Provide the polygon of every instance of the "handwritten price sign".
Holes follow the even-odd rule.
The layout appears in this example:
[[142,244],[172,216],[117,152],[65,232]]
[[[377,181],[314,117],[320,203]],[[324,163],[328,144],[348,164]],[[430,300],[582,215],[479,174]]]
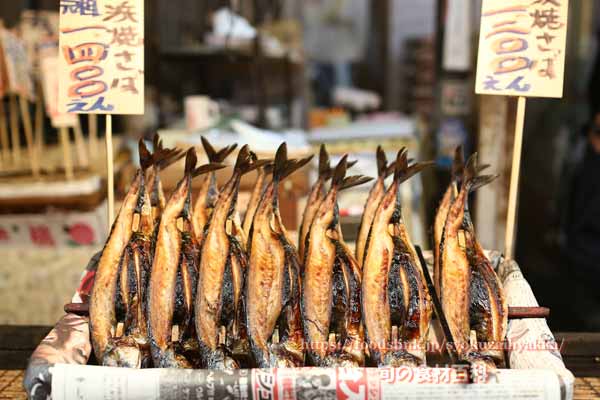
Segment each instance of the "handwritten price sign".
[[562,97],[568,10],[568,0],[483,0],[476,81],[476,94],[488,94],[536,97]]
[[144,15],[143,0],[60,0],[59,88],[59,111],[71,113],[131,114],[144,114]]

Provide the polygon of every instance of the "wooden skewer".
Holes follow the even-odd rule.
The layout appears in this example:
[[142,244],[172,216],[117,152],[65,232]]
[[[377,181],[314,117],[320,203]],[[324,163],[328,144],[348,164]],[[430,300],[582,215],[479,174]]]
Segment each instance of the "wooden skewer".
[[88,137],[89,135],[88,141],[90,158],[95,159],[95,154],[97,154],[98,144],[98,131],[97,114],[88,114],[88,122],[89,128]]
[[71,154],[70,140],[67,127],[61,127],[59,130],[60,141],[63,154],[65,174],[67,180],[73,180],[74,178],[73,165],[72,161]]
[[16,99],[16,95],[12,94],[9,97],[9,103],[10,125],[11,140],[12,152],[13,164],[17,167],[20,163],[20,145],[19,125],[18,108]]
[[43,91],[40,83],[39,86],[36,98],[35,121],[34,131],[36,151],[38,156],[40,156],[43,154],[44,140],[44,110]]
[[3,99],[0,99],[0,142],[2,149],[2,155],[3,161],[5,166],[10,164],[10,144],[9,140],[5,108]]
[[171,342],[178,342],[180,337],[179,326],[180,325],[173,325],[171,331]]
[[79,118],[77,118],[77,122],[73,127],[75,143],[76,151],[77,156],[79,165],[85,168],[89,168],[89,161],[82,130]]
[[39,158],[35,150],[35,145],[33,135],[33,130],[31,117],[28,102],[25,96],[19,94],[19,102],[22,120],[26,139],[26,143],[29,160],[31,166],[32,172],[34,177],[39,177],[40,171]]
[[106,117],[106,133],[105,137],[106,145],[107,177],[107,182],[108,224],[109,230],[112,225],[114,218],[114,160],[113,155],[112,132],[112,117],[109,113]]

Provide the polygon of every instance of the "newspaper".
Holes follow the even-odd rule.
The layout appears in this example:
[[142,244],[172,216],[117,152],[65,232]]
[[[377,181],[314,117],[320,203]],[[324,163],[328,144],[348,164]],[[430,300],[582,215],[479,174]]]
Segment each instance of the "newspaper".
[[[477,370],[473,367],[470,372],[463,366],[448,368],[381,368],[331,369],[317,368],[221,371],[156,369],[138,370],[85,365],[91,353],[88,318],[67,314],[57,324],[32,355],[25,377],[24,384],[31,399],[100,399],[106,400],[165,399],[261,399],[410,399],[415,398],[450,399],[572,399],[574,378],[564,365],[556,342],[544,319],[522,319],[509,321],[506,346],[510,369]],[[490,257],[494,265],[499,265],[498,271],[509,306],[534,306],[538,305],[529,285],[515,262],[502,260],[499,253],[491,252]],[[97,256],[90,261],[73,302],[80,302],[87,297],[92,285]],[[442,342],[432,334],[431,342]]]
[[336,368],[261,369],[224,371],[156,369],[139,370],[66,364],[57,364],[52,369],[52,399],[57,400],[75,399],[106,400],[178,399],[201,400],[225,399],[234,400],[261,400],[274,399],[301,400],[324,399],[388,400],[425,398],[432,399],[518,399],[560,399],[560,385],[557,375],[547,370],[518,371],[514,370],[497,370],[488,374],[483,382],[468,384],[466,372],[451,368]]

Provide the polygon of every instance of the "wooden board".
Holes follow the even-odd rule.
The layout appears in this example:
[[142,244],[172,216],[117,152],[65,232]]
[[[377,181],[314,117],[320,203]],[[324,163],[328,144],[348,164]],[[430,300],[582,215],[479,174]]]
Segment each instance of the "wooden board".
[[562,97],[568,10],[568,0],[483,0],[482,4],[480,37],[475,91],[479,94],[487,94],[538,97]]
[[59,99],[58,111],[63,112],[111,114],[144,114],[144,4],[142,0],[89,0],[84,2],[75,0],[60,0]]

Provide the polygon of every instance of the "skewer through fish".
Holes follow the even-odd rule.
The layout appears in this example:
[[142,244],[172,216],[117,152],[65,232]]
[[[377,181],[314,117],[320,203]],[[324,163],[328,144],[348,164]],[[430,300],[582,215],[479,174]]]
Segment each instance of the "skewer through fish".
[[362,272],[362,296],[363,318],[367,340],[372,361],[379,366],[417,366],[426,364],[425,349],[432,310],[432,306],[422,270],[402,217],[400,195],[400,184],[433,163],[415,163],[409,167],[405,148],[398,153],[395,167],[394,180],[383,197],[374,216],[367,241]]
[[[196,366],[195,354],[198,350],[193,320],[193,308],[197,278],[197,261],[199,257],[199,247],[192,228],[191,215],[191,180],[195,176],[222,168],[221,164],[209,164],[196,168],[196,155],[194,149],[187,151],[184,177],[179,183],[165,206],[159,228],[149,287],[148,314],[152,355],[155,367],[188,368]],[[172,337],[173,326],[178,326],[178,337]]]
[[[193,217],[192,221],[196,239],[201,245],[205,229],[216,203],[219,193],[216,181],[216,173],[210,172],[203,178],[198,195],[193,208]],[[236,148],[237,144],[230,145],[217,151],[203,135],[201,139],[204,150],[210,163],[222,163]]]
[[358,367],[364,365],[363,331],[361,325],[361,274],[358,264],[343,239],[340,226],[337,199],[339,191],[368,182],[371,178],[360,176],[345,177],[347,166],[347,156],[343,156],[334,171],[331,187],[316,211],[306,240],[307,248],[302,281],[302,311],[305,339],[310,346],[307,354],[312,365],[324,367]]
[[[91,295],[89,308],[90,318],[91,341],[96,358],[101,365],[113,365],[121,362],[114,358],[119,354],[114,350],[118,345],[114,336],[116,332],[118,323],[117,308],[121,318],[125,313],[123,305],[118,303],[117,298],[119,291],[119,279],[120,273],[123,268],[127,269],[131,261],[131,251],[126,251],[132,237],[134,216],[142,214],[142,207],[147,196],[145,189],[144,171],[138,170],[114,222],[98,263]],[[125,357],[130,360],[136,357],[130,354]],[[131,363],[136,365],[137,367],[138,359]],[[129,361],[123,361],[123,365],[129,364]],[[141,365],[141,356],[139,361]]]
[[264,162],[255,160],[247,145],[241,148],[237,158],[232,177],[221,190],[204,233],[199,269],[198,294],[195,305],[195,321],[203,367],[211,369],[227,369],[238,368],[238,364],[231,356],[231,350],[235,341],[240,339],[243,310],[241,304],[244,275],[248,263],[243,244],[237,239],[239,227],[234,223],[235,211],[240,181],[243,175],[261,166]]
[[[501,284],[490,262],[476,238],[468,207],[468,194],[491,181],[497,176],[488,175],[478,176],[475,156],[472,156],[465,166],[460,190],[450,206],[440,245],[440,288],[442,305],[459,355],[464,361],[481,362],[491,367],[504,362],[502,346],[506,332],[508,311]],[[472,330],[476,332],[477,343],[486,343],[488,348],[482,349],[474,347],[470,340]]]
[[376,211],[385,193],[385,186],[384,181],[390,174],[394,172],[394,162],[388,165],[385,153],[379,145],[376,152],[378,176],[374,184],[369,193],[364,209],[360,224],[355,247],[356,259],[359,265],[362,267],[367,239],[369,235],[369,231]]
[[297,253],[282,222],[279,207],[278,192],[281,181],[307,163],[312,157],[296,160],[287,160],[287,149],[284,142],[277,150],[272,178],[265,190],[255,214],[249,239],[249,266],[245,291],[246,317],[251,351],[258,368],[302,366],[304,362],[303,333],[300,309],[300,266]]

